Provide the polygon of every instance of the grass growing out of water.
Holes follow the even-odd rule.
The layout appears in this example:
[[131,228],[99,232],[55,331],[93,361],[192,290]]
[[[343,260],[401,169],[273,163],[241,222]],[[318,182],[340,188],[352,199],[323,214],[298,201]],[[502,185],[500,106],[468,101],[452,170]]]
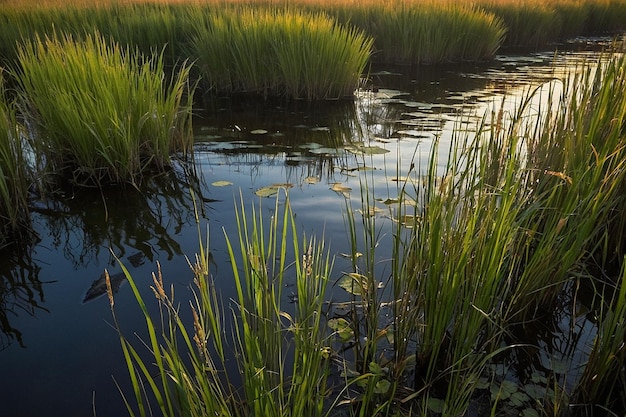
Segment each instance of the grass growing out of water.
[[193,41],[193,50],[204,78],[212,89],[228,93],[242,91],[265,96],[283,96],[310,100],[351,97],[357,87],[370,55],[372,40],[362,32],[342,26],[329,17],[321,13],[314,14],[295,10],[261,9],[248,6],[211,14],[205,22],[201,22]]
[[33,143],[35,152],[43,156],[45,168],[55,174],[59,173],[73,182],[84,184],[95,184],[127,182],[139,182],[141,175],[150,169],[162,170],[168,167],[171,153],[177,151],[185,153],[190,150],[192,138],[190,128],[192,98],[189,83],[189,65],[181,65],[177,73],[167,80],[164,74],[162,55],[156,53],[146,58],[99,35],[88,35],[84,41],[75,40],[69,35],[38,39],[19,48],[19,68],[14,72],[20,88],[29,123],[38,128]]
[[[249,218],[243,202],[237,208],[238,242],[232,242],[225,234],[232,266],[237,298],[230,307],[233,311],[234,333],[232,340],[225,339],[224,321],[221,315],[226,306],[220,303],[208,270],[209,248],[201,244],[200,253],[192,267],[195,285],[193,301],[191,305],[192,323],[186,325],[172,294],[166,292],[160,272],[154,276],[154,292],[160,306],[164,324],[162,330],[152,318],[142,296],[128,271],[124,271],[146,319],[149,340],[145,341],[154,359],[146,360],[120,332],[120,339],[129,369],[140,416],[150,415],[145,392],[156,399],[160,412],[165,416],[187,415],[192,416],[320,416],[325,415],[325,403],[328,392],[327,380],[331,354],[322,309],[332,263],[322,240],[298,238],[294,218],[288,199],[281,203],[277,197],[273,216],[268,220],[254,207]],[[288,280],[293,280],[298,292],[296,305],[285,304],[282,292]],[[225,368],[227,361],[237,361],[242,377],[242,392],[227,377],[234,370]],[[160,377],[155,380],[149,362],[154,362]],[[115,317],[114,301],[109,290],[110,303]],[[228,345],[234,348],[234,358],[228,352]]]
[[28,216],[28,190],[30,183],[22,144],[23,139],[21,126],[16,119],[16,104],[5,95],[3,71],[0,67],[0,249],[24,233],[29,223]]
[[377,3],[371,2],[357,5],[351,4],[337,6],[337,13],[348,22],[362,29],[373,36],[375,49],[373,60],[379,62],[416,65],[449,62],[490,60],[502,43],[506,30],[500,19],[493,15],[470,5],[451,3],[419,2]]
[[[443,173],[438,168],[436,141],[425,173],[406,172],[407,181],[400,185],[392,214],[397,221],[394,231],[390,278],[391,290],[380,291],[372,265],[381,235],[371,214],[363,216],[361,238],[353,218],[348,222],[354,254],[362,252],[364,266],[355,265],[352,293],[357,304],[347,325],[355,334],[353,372],[363,378],[368,369],[384,369],[388,387],[383,391],[365,387],[358,402],[360,415],[370,415],[394,404],[426,415],[433,412],[446,416],[464,415],[473,407],[487,407],[483,412],[540,410],[568,408],[567,395],[574,393],[556,383],[553,387],[543,386],[546,404],[532,400],[524,391],[524,380],[501,382],[513,375],[493,373],[494,367],[503,366],[502,357],[521,348],[525,341],[515,338],[513,327],[549,316],[568,285],[581,280],[600,289],[607,277],[594,275],[597,266],[605,268],[623,253],[623,219],[626,148],[624,126],[626,106],[623,95],[610,92],[624,91],[626,58],[618,56],[567,80],[560,94],[557,82],[548,88],[550,105],[537,111],[535,96],[546,92],[542,88],[530,94],[511,115],[502,107],[478,126],[476,139],[468,142],[458,134],[450,148],[450,158]],[[587,403],[600,402],[610,407],[622,401],[623,379],[623,284],[616,282],[614,290],[602,290],[598,336],[576,393],[578,399]],[[372,190],[363,192],[363,213],[372,213]],[[392,304],[392,317],[380,315],[382,306]],[[517,406],[507,402],[513,390],[519,391]],[[480,402],[486,392],[492,398],[486,405]],[[612,379],[615,389],[603,388]]]

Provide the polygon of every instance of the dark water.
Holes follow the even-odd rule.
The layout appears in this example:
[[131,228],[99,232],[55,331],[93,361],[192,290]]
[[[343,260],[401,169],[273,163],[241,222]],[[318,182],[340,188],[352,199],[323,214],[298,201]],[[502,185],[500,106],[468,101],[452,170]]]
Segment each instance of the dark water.
[[[142,189],[71,190],[37,203],[32,222],[39,238],[32,246],[0,256],[0,416],[117,416],[127,414],[114,380],[129,394],[128,377],[106,296],[98,297],[98,280],[106,267],[113,276],[121,271],[113,254],[125,264],[150,301],[151,274],[160,262],[166,282],[175,284],[178,300],[184,303],[192,276],[184,256],[198,252],[198,231],[190,189],[199,203],[202,233],[209,226],[215,278],[224,300],[234,296],[222,229],[235,237],[234,208],[240,192],[247,205],[262,200],[262,211],[270,215],[275,200],[258,198],[254,192],[272,184],[289,184],[289,193],[299,227],[308,234],[324,235],[335,254],[350,251],[342,214],[351,200],[353,209],[360,208],[360,187],[365,183],[374,197],[381,200],[398,195],[392,177],[401,177],[412,164],[425,166],[434,137],[441,139],[440,165],[444,165],[453,130],[471,132],[486,110],[512,108],[530,88],[543,85],[559,86],[551,80],[598,58],[598,42],[583,41],[564,47],[567,51],[500,56],[488,65],[461,65],[413,70],[405,68],[372,69],[371,87],[358,92],[354,103],[292,104],[287,106],[242,99],[207,100],[204,109],[197,109],[195,164],[177,163],[173,172],[146,181]],[[115,311],[126,335],[144,332],[144,322],[127,284],[120,278]],[[389,256],[384,244],[390,214],[383,211],[377,214],[383,231],[378,252],[382,269]],[[337,277],[348,268],[339,256],[335,268]],[[580,331],[591,338],[592,328]],[[358,153],[368,148],[366,156]]]

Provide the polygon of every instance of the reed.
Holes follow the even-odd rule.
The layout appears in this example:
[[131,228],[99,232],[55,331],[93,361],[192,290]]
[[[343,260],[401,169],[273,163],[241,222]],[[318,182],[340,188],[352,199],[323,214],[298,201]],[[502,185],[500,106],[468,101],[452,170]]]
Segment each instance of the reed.
[[[572,74],[564,83],[561,93],[556,84],[529,93],[513,112],[498,108],[477,127],[477,135],[472,141],[458,133],[450,148],[450,159],[441,173],[436,141],[427,168],[398,174],[407,180],[399,184],[390,215],[398,219],[393,229],[391,272],[392,297],[383,295],[379,289],[374,264],[382,233],[375,220],[365,215],[360,224],[349,214],[347,224],[353,259],[362,252],[361,265],[354,260],[350,286],[343,284],[353,295],[354,306],[345,325],[353,343],[352,375],[363,383],[357,403],[360,416],[389,410],[392,404],[451,416],[464,415],[493,382],[490,369],[501,363],[500,355],[520,348],[512,334],[513,326],[550,315],[552,308],[574,279],[583,280],[601,288],[604,277],[594,276],[588,265],[609,266],[622,253],[624,176],[623,96],[609,93],[623,90],[625,57],[617,56],[593,68]],[[623,356],[623,333],[615,328],[621,319],[620,283],[615,283],[615,291],[599,292],[604,320],[578,392],[580,401],[609,400],[616,391],[604,391],[594,378],[624,378],[615,361]],[[568,402],[564,388],[556,384],[547,400],[557,408]],[[372,213],[374,190],[362,192],[363,213]],[[547,93],[547,107],[536,108],[537,97]],[[393,316],[383,318],[381,306],[391,304]],[[381,392],[379,382],[384,379],[390,384]],[[498,410],[499,393],[490,407]],[[385,368],[387,373],[371,372]],[[384,342],[391,335],[390,347]]]
[[[327,384],[330,362],[329,338],[325,330],[324,298],[332,262],[322,240],[298,238],[294,217],[287,197],[282,210],[277,197],[274,215],[268,220],[253,207],[252,217],[248,219],[243,200],[237,210],[239,250],[234,246],[225,232],[237,296],[232,305],[235,334],[232,341],[235,348],[234,358],[227,354],[224,321],[221,313],[226,305],[221,304],[208,271],[209,248],[200,242],[200,252],[192,268],[195,286],[191,306],[192,320],[184,321],[172,294],[166,292],[160,270],[154,277],[153,290],[161,308],[161,317],[166,317],[162,328],[153,320],[141,293],[127,270],[122,266],[146,320],[151,359],[147,361],[120,332],[120,339],[132,382],[139,415],[148,415],[149,404],[146,391],[155,399],[161,413],[165,416],[185,415],[256,416],[326,416],[326,398],[330,388]],[[287,281],[287,274],[294,276],[298,299],[293,308],[283,305],[283,288]],[[226,362],[237,360],[242,376],[243,394],[229,381]],[[149,362],[153,361],[160,376],[155,382]],[[115,319],[114,300],[109,290],[110,304]],[[135,415],[129,400],[127,404],[131,415]]]
[[28,195],[29,195],[30,177],[23,144],[25,132],[16,115],[16,103],[5,94],[3,71],[0,67],[0,249],[26,237],[30,223]]
[[626,404],[626,372],[623,365],[626,358],[626,349],[624,343],[626,339],[626,328],[624,324],[626,317],[626,262],[622,266],[621,277],[615,286],[611,285],[605,286],[598,285],[597,292],[600,296],[597,311],[598,329],[582,376],[573,395],[573,404],[581,404],[583,408],[591,408],[591,404],[599,411],[624,409]]
[[565,81],[564,92],[556,110],[545,109],[544,114],[547,120],[536,140],[529,143],[529,184],[535,184],[532,190],[534,195],[524,216],[524,226],[529,233],[519,253],[524,253],[523,270],[518,278],[514,304],[524,311],[533,311],[533,308],[521,307],[526,303],[533,305],[550,305],[574,269],[586,276],[585,263],[598,263],[604,267],[610,262],[621,261],[621,238],[614,239],[610,236],[620,236],[624,226],[620,212],[623,203],[624,159],[624,137],[621,122],[626,114],[626,103],[623,97],[611,92],[624,88],[626,81],[624,73],[625,58],[617,56],[604,63],[599,63],[595,70],[590,67]]
[[321,13],[313,14],[295,10],[269,9],[259,9],[248,6],[223,12],[212,13],[206,21],[201,23],[193,40],[193,49],[205,81],[216,91],[230,93],[240,91],[266,96],[283,96],[310,100],[319,99],[334,99],[352,96],[368,61],[372,42],[370,38],[357,30],[342,26],[329,17]]
[[32,142],[36,151],[45,156],[46,169],[64,176],[75,183],[94,184],[127,182],[136,183],[148,169],[162,170],[168,167],[171,153],[177,151],[185,153],[191,150],[191,137],[190,126],[192,97],[189,84],[189,66],[184,63],[169,81],[165,81],[162,54],[154,54],[149,59],[113,43],[109,43],[100,35],[88,35],[84,41],[76,41],[69,34],[52,38],[38,39],[19,48],[19,67],[15,72],[30,123],[37,126],[36,140]]
[[499,18],[469,4],[401,1],[403,2],[364,3],[360,5],[350,4],[339,6],[334,12],[340,16],[340,20],[349,22],[373,36],[375,49],[373,60],[378,62],[416,65],[448,62],[477,61],[492,59],[496,51],[501,45],[506,29]]

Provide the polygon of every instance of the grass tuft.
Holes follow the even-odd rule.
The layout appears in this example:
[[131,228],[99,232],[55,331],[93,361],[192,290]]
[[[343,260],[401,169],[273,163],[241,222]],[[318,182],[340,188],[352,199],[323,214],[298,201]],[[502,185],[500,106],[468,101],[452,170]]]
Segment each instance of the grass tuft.
[[33,145],[36,153],[41,156],[46,169],[78,184],[135,183],[140,182],[141,176],[150,169],[162,170],[168,167],[171,153],[177,151],[185,153],[191,150],[191,96],[188,79],[189,66],[183,64],[176,75],[167,81],[164,74],[162,54],[155,54],[147,59],[116,43],[110,43],[101,35],[88,35],[84,41],[76,41],[70,34],[39,38],[18,48],[19,68],[14,72],[20,88],[28,122],[37,128]]

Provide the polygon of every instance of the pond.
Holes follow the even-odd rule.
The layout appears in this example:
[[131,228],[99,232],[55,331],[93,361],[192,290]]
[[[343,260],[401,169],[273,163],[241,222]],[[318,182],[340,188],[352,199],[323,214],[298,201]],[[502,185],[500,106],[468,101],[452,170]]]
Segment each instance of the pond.
[[[124,263],[147,296],[159,261],[166,282],[175,286],[178,300],[184,306],[192,276],[185,255],[191,257],[198,251],[198,226],[203,235],[209,227],[213,275],[224,301],[236,296],[222,231],[235,237],[234,208],[241,196],[247,206],[261,201],[263,213],[271,213],[275,199],[259,197],[276,183],[288,190],[300,231],[326,239],[336,257],[336,278],[350,266],[339,254],[351,252],[343,214],[361,207],[362,191],[381,201],[398,196],[394,178],[402,177],[412,165],[426,167],[433,140],[440,140],[440,165],[443,169],[454,132],[473,130],[486,111],[512,108],[530,89],[547,84],[586,63],[598,59],[600,49],[608,44],[607,39],[577,39],[552,51],[502,55],[485,65],[455,65],[411,70],[404,68],[372,68],[370,85],[357,93],[355,102],[333,102],[314,105],[301,102],[284,105],[239,98],[206,100],[195,116],[195,164],[179,163],[171,173],[147,180],[141,189],[67,190],[36,204],[33,225],[39,239],[30,247],[3,255],[0,271],[0,414],[8,416],[117,416],[127,414],[116,384],[129,394],[128,376],[106,295],[102,297],[101,275],[106,267],[119,287],[115,297],[116,313],[126,335],[143,335],[145,324],[114,255]],[[385,242],[391,214],[382,210],[377,215],[381,229],[378,257],[381,271],[392,254]],[[194,198],[199,207],[200,227],[195,221]],[[296,295],[285,290],[286,299]]]

